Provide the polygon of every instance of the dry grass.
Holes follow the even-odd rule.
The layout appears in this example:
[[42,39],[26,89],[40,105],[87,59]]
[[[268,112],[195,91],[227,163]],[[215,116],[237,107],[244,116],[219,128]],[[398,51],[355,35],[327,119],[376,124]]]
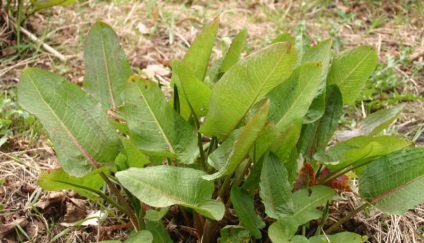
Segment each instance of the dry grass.
[[[387,62],[387,55],[399,56],[403,47],[410,47],[416,50],[410,55],[415,59],[410,64],[396,67],[396,73],[406,81],[399,86],[399,92],[424,95],[424,70],[414,74],[415,66],[424,64],[422,52],[424,45],[423,30],[424,21],[423,6],[416,0],[417,6],[409,6],[401,1],[360,1],[353,3],[322,1],[222,1],[194,0],[191,5],[186,1],[124,1],[120,3],[89,0],[71,7],[59,7],[42,12],[31,17],[26,27],[36,36],[67,58],[66,62],[60,61],[39,44],[28,41],[30,48],[25,49],[18,59],[12,59],[7,55],[1,58],[0,67],[0,85],[6,90],[17,84],[20,73],[27,66],[40,67],[59,73],[75,83],[82,82],[84,74],[83,53],[83,40],[91,25],[97,20],[104,21],[113,27],[117,33],[134,69],[153,73],[156,79],[168,81],[170,77],[166,71],[169,61],[176,58],[182,58],[188,47],[202,26],[219,15],[221,19],[220,38],[231,37],[244,27],[248,30],[248,51],[254,50],[268,43],[278,34],[286,30],[294,34],[303,33],[311,38],[313,43],[328,38],[334,38],[336,48],[347,48],[366,43],[377,48],[381,62]],[[37,223],[32,225],[36,228],[24,227],[32,242],[48,242],[57,234],[67,228],[56,228],[40,214],[34,213],[33,205],[43,193],[36,183],[40,171],[57,167],[56,158],[47,150],[45,145],[39,143],[27,148],[16,145],[13,150],[0,152],[0,179],[6,179],[0,188],[0,203],[7,207],[0,215],[6,220],[24,218]],[[422,242],[424,222],[424,212],[421,206],[402,216],[389,216],[373,211],[370,215],[360,214],[355,218],[355,224],[365,228],[361,233],[368,233],[370,242]],[[403,134],[424,124],[423,103],[419,100],[408,103],[408,107],[397,125],[398,130]],[[58,242],[84,242],[98,238],[86,236],[90,233],[76,229],[65,233]],[[7,21],[0,28],[0,41],[13,46],[12,31]],[[347,209],[351,210],[358,205],[357,198],[351,197]],[[214,53],[215,57],[221,56],[221,50],[217,47]],[[155,71],[150,65],[162,65]],[[417,141],[423,141],[423,135],[418,134]],[[12,49],[4,49],[3,55],[9,53]],[[115,238],[120,238],[119,231]],[[359,118],[362,112],[357,112]]]

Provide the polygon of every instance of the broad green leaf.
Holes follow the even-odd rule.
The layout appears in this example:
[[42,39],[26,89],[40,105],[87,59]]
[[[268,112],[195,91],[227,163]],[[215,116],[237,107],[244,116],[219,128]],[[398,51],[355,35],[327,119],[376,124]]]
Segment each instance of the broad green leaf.
[[211,219],[220,220],[224,214],[224,206],[222,202],[211,199],[214,189],[214,183],[201,178],[206,174],[202,171],[193,169],[168,166],[155,166],[144,168],[133,168],[123,171],[117,172],[116,175],[122,185],[142,202],[154,207],[165,207],[177,204],[183,206],[194,209],[199,213]]
[[[146,229],[151,232],[151,233],[153,236],[153,243],[171,243],[173,242],[168,232],[163,224],[159,222],[149,221],[146,224]],[[138,241],[141,243],[142,243],[142,241]]]
[[62,169],[54,169],[56,170],[45,171],[41,172],[40,177],[38,183],[44,190],[53,191],[68,190],[72,190],[77,192],[83,196],[89,199],[94,200],[98,198],[98,195],[89,190],[99,191],[102,186],[104,182],[102,178],[99,174],[100,170],[96,170],[82,177],[75,177],[68,174]]
[[208,111],[209,101],[210,96],[211,92],[210,88],[204,83],[200,80],[196,78],[192,72],[183,62],[179,61],[174,61],[172,65],[173,69],[173,79],[178,89],[180,98],[182,95],[187,102],[192,112],[194,112],[198,119],[199,118],[205,116]]
[[259,194],[265,207],[265,213],[270,217],[274,219],[280,218],[280,214],[286,215],[291,213],[291,209],[293,208],[293,202],[291,199],[292,191],[291,193],[292,188],[288,181],[288,174],[284,166],[282,161],[274,154],[270,153],[264,160],[260,180],[260,190]]
[[118,37],[111,27],[102,22],[98,21],[91,29],[87,37],[84,51],[85,75],[83,85],[84,89],[97,100],[99,101],[105,110],[110,109],[115,109],[123,104],[126,82],[132,74],[131,68],[124,52],[120,46]]
[[413,143],[398,137],[392,136],[383,136],[377,137],[359,136],[337,144],[329,149],[326,153],[319,153],[314,157],[325,163],[327,167],[334,171],[337,171],[344,168],[349,169],[363,165],[382,156],[390,153],[394,151],[400,150],[413,145]]
[[259,161],[255,161],[255,163],[253,168],[250,173],[248,177],[243,184],[241,188],[246,191],[250,192],[253,195],[259,188],[260,179],[263,163],[263,159],[259,159]]
[[355,233],[349,232],[342,232],[332,235],[320,235],[309,238],[309,242],[312,243],[326,243],[331,242],[356,243],[363,243],[363,240],[361,236]]
[[221,65],[220,70],[223,74],[224,73],[232,66],[236,63],[238,62],[240,54],[241,54],[244,48],[246,40],[247,33],[247,29],[243,29],[235,36],[225,56]]
[[377,65],[378,59],[376,51],[371,46],[361,46],[354,49],[344,51],[338,54],[333,60],[327,79],[327,85],[336,84],[339,88],[342,94],[344,104],[352,104],[356,99],[362,90],[366,81],[372,73]]
[[283,82],[289,77],[296,62],[296,53],[293,47],[290,43],[276,43],[265,48],[249,56],[245,59],[235,64],[224,74],[219,82],[215,85],[210,98],[209,112],[206,117],[204,123],[199,131],[211,137],[214,136],[221,138],[227,135],[235,129],[248,111],[257,101],[262,100],[265,95],[272,89],[279,84]]
[[[289,218],[285,218],[277,221],[270,225],[269,229],[268,230],[268,235],[272,242],[279,243],[288,243],[293,241],[289,240],[294,236],[299,227],[296,222]],[[310,241],[305,241],[308,242]]]
[[295,69],[293,73],[287,81],[280,84],[268,93],[267,96],[271,101],[269,120],[276,124],[280,132],[285,131],[291,124],[302,121],[310,106],[312,101],[317,93],[320,83],[321,67],[321,63],[306,63]]
[[320,43],[315,46],[308,49],[304,54],[302,59],[302,63],[313,62],[321,62],[322,68],[320,87],[319,88],[318,93],[311,104],[308,111],[303,120],[304,123],[310,123],[314,122],[320,118],[324,114],[325,108],[325,93],[326,80],[329,68],[330,61],[332,54],[331,49],[332,43],[331,38]]
[[337,86],[332,85],[327,87],[326,96],[325,107],[323,116],[317,121],[311,124],[304,125],[302,129],[302,133],[300,141],[298,145],[301,153],[311,157],[315,152],[320,151],[324,151],[338,126],[338,122],[343,113],[343,108],[342,97],[340,92]]
[[124,243],[141,243],[141,242],[145,243],[149,243],[156,242],[153,240],[153,236],[151,232],[147,230],[141,230],[143,231],[133,232],[130,236]]
[[128,166],[131,167],[136,167],[140,168],[149,163],[151,163],[150,162],[142,152],[138,149],[134,143],[129,140],[125,138],[121,138],[121,141],[123,145],[123,152],[126,156],[128,161]]
[[240,221],[240,224],[246,228],[256,239],[263,238],[259,229],[265,227],[265,224],[256,213],[254,206],[254,198],[249,193],[238,187],[232,187],[231,192],[231,198],[233,205],[235,211]]
[[219,24],[219,18],[217,18],[207,26],[199,33],[184,57],[183,62],[192,69],[195,77],[203,82],[209,63],[209,61],[215,41],[218,30]]
[[371,163],[363,172],[359,179],[359,190],[361,197],[369,201],[382,211],[392,214],[403,214],[408,210],[413,208],[419,204],[424,202],[424,195],[421,190],[424,188],[424,148],[411,148],[393,152],[393,153],[386,155]]
[[109,122],[104,111],[99,104],[76,85],[66,80],[61,76],[36,68],[26,68],[21,75],[18,90],[18,99],[21,106],[38,117],[46,130],[49,132],[50,138],[54,145],[59,162],[65,171],[71,175],[79,177],[83,176],[93,170],[98,164],[92,164],[93,160],[100,165],[113,162],[119,151],[119,139],[113,127]]
[[285,32],[281,34],[280,34],[276,37],[273,39],[271,43],[273,44],[279,42],[289,42],[294,43],[295,41],[295,40],[289,33]]
[[168,105],[162,92],[155,83],[132,75],[127,85],[126,94],[126,114],[127,120],[131,133],[131,139],[146,155],[161,156],[165,156],[171,158],[177,158],[178,161],[185,164],[192,164],[198,155],[196,131],[192,127]]
[[360,123],[359,127],[351,131],[337,133],[338,139],[343,141],[353,137],[360,136],[367,136],[376,135],[384,129],[388,128],[393,121],[397,119],[400,114],[405,106],[405,103],[385,110],[381,110],[371,114],[367,117]]
[[269,149],[274,143],[277,139],[281,139],[282,137],[281,133],[278,130],[273,123],[271,123],[267,122],[261,132],[256,141],[254,146],[250,152],[250,158],[255,159],[256,161],[262,157]]
[[209,180],[213,180],[221,177],[225,175],[232,175],[239,165],[248,154],[250,150],[253,146],[256,140],[265,124],[268,115],[269,105],[269,99],[260,109],[256,115],[241,129],[240,133],[234,141],[231,152],[228,156],[228,160],[226,161],[225,165],[220,168],[217,172],[211,175],[207,175],[202,178]]
[[31,0],[31,2],[35,7],[40,8],[47,8],[60,5],[64,6],[68,6],[71,5],[77,1],[75,0]]
[[226,164],[233,150],[233,147],[236,140],[240,134],[241,130],[243,129],[238,129],[234,131],[233,131],[221,145],[211,154],[210,155],[208,159],[208,163],[214,168],[217,170],[221,170]]
[[319,185],[308,188],[302,189],[293,193],[292,195],[293,207],[293,213],[286,216],[295,222],[299,226],[305,224],[311,220],[320,218],[322,216],[322,212],[315,208],[324,204],[334,196],[336,195],[335,191],[331,188],[324,186]]
[[245,228],[241,226],[235,225],[227,225],[220,230],[220,238],[218,238],[218,242],[223,243],[231,243],[235,242],[240,243],[249,243],[251,240],[251,236],[249,231]]

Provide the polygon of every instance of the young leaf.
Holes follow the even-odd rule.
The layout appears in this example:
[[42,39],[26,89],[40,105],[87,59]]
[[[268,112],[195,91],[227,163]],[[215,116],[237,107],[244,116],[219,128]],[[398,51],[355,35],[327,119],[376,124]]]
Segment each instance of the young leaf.
[[211,137],[214,136],[221,138],[227,135],[236,128],[252,105],[263,98],[266,93],[289,77],[296,62],[296,54],[293,46],[289,43],[276,43],[265,48],[251,55],[245,59],[235,64],[226,72],[218,83],[214,87],[211,96],[209,111],[201,128],[199,131]]
[[[160,222],[148,221],[146,224],[146,229],[151,232],[152,236],[153,234],[153,239],[152,243],[171,243],[173,242],[169,235],[169,234],[164,225],[161,223]],[[145,241],[139,241],[140,243]]]
[[36,68],[26,68],[21,75],[18,91],[19,104],[25,109],[37,116],[41,121],[44,127],[49,133],[51,139],[55,147],[59,162],[65,171],[71,175],[80,177],[85,175],[101,164],[113,162],[119,151],[119,139],[113,127],[109,122],[104,112],[97,102],[84,92],[76,85],[66,80],[61,76]]
[[192,164],[198,155],[197,142],[197,137],[194,128],[190,125],[169,106],[166,101],[162,92],[155,83],[135,76],[132,76],[128,82],[126,92],[126,114],[127,120],[131,133],[131,139],[142,151],[148,155],[159,156],[165,156],[171,158],[177,158],[179,162],[186,164]]
[[413,145],[413,143],[394,136],[383,136],[377,137],[359,136],[337,144],[329,149],[326,153],[317,153],[315,158],[325,163],[327,167],[334,171],[346,168],[357,167],[376,159],[381,156],[400,150]]
[[184,96],[185,100],[187,101],[191,111],[195,113],[198,118],[205,116],[208,111],[209,101],[210,96],[211,92],[210,88],[204,83],[195,77],[191,70],[181,61],[175,61],[172,63],[173,71],[173,80],[177,86],[180,96]]
[[269,99],[260,109],[256,115],[243,127],[234,142],[231,153],[228,155],[228,159],[225,164],[225,165],[220,168],[219,171],[211,175],[206,175],[202,178],[209,180],[213,180],[221,177],[225,175],[230,175],[234,173],[238,166],[243,160],[249,152],[250,148],[251,149],[265,124],[268,115],[269,105]]
[[218,33],[219,22],[219,18],[217,18],[207,26],[201,31],[193,42],[191,46],[184,57],[183,61],[186,65],[192,69],[195,77],[199,80],[203,81],[205,76],[213,46],[215,42],[217,31]]
[[270,153],[264,160],[260,180],[260,196],[265,207],[265,213],[270,217],[274,219],[280,218],[280,215],[285,215],[290,214],[293,207],[293,203],[291,199],[292,191],[291,193],[292,188],[288,181],[288,174],[284,166],[282,161],[274,154]]
[[234,225],[227,225],[220,230],[220,238],[218,238],[218,242],[225,243],[240,242],[245,243],[250,242],[251,238],[251,236],[250,232],[243,227],[242,226]]
[[337,133],[337,138],[342,141],[346,140],[353,137],[360,136],[369,136],[377,134],[387,127],[389,127],[392,122],[397,119],[400,114],[405,106],[405,104],[401,104],[403,105],[398,105],[389,109],[383,110],[378,111],[370,115],[364,119],[361,123],[359,127],[351,131]]
[[269,92],[267,96],[271,101],[269,120],[276,124],[280,132],[285,131],[291,124],[302,121],[309,108],[310,104],[317,93],[320,83],[321,67],[321,63],[306,63],[295,69],[293,73],[287,81],[279,85]]
[[220,70],[221,73],[225,73],[231,66],[238,62],[239,57],[243,50],[245,45],[247,33],[247,29],[243,29],[235,36],[225,56],[221,65]]
[[254,206],[254,198],[249,193],[238,187],[232,187],[231,192],[231,197],[235,212],[236,212],[238,217],[239,217],[240,223],[243,226],[257,239],[263,238],[259,229],[265,227],[265,224],[259,217],[256,213]]
[[147,230],[141,230],[143,231],[133,232],[130,236],[124,243],[137,243],[141,242],[146,243],[151,243],[155,242],[153,236],[151,232]]
[[301,153],[304,154],[306,153],[307,157],[311,157],[315,152],[320,151],[324,151],[338,126],[338,122],[343,113],[343,103],[341,94],[337,86],[333,85],[327,87],[324,112],[323,116],[317,121],[315,123],[304,125],[302,129],[302,133],[300,141],[298,145]]
[[293,207],[293,214],[287,217],[292,219],[299,226],[305,224],[311,220],[321,218],[322,212],[316,209],[319,206],[325,204],[329,200],[336,194],[334,190],[328,187],[319,185],[308,188],[302,189],[293,193],[292,195]]
[[82,177],[75,177],[68,174],[62,169],[54,169],[56,170],[45,171],[41,172],[40,177],[37,183],[45,190],[52,191],[69,190],[73,190],[77,192],[83,196],[89,199],[94,200],[99,196],[86,188],[91,189],[97,191],[101,188],[104,183],[104,181],[100,175],[98,169]]
[[361,46],[351,50],[347,50],[338,54],[334,59],[329,72],[327,81],[327,85],[336,84],[339,88],[342,94],[344,104],[352,104],[363,89],[365,82],[373,72],[377,64],[378,58],[375,50],[369,46]]
[[85,71],[85,75],[83,85],[84,89],[97,100],[99,101],[104,109],[115,109],[123,104],[123,97],[127,80],[132,74],[131,68],[124,52],[120,46],[118,37],[111,27],[102,22],[98,21],[91,29],[87,37],[84,51]]
[[194,209],[199,213],[211,219],[220,220],[224,214],[224,206],[222,202],[211,199],[214,189],[214,183],[211,181],[207,181],[201,178],[206,174],[203,171],[187,168],[167,166],[156,166],[144,168],[133,168],[123,171],[117,172],[116,175],[122,185],[142,202],[154,207],[165,207],[177,204],[183,206]]
[[319,43],[315,46],[308,49],[304,54],[302,59],[302,63],[313,62],[321,62],[322,68],[320,87],[319,88],[318,93],[311,104],[308,111],[303,120],[304,123],[310,123],[314,122],[320,118],[324,114],[325,108],[325,91],[326,81],[332,52],[331,51],[332,41],[329,39]]
[[151,162],[146,158],[146,157],[136,146],[136,145],[129,140],[125,138],[121,138],[121,141],[123,145],[124,150],[123,152],[126,156],[128,163],[129,167],[136,167],[140,168],[149,163]]
[[372,203],[378,208],[386,213],[395,214],[403,214],[409,209],[413,208],[417,205],[424,202],[424,195],[421,190],[424,186],[424,148],[412,148],[408,149],[400,150],[384,156],[373,162],[365,169],[359,179],[359,190],[361,197],[366,199]]
[[[287,243],[292,242],[294,241],[290,241],[295,234],[298,229],[298,224],[297,226],[296,222],[289,218],[285,218],[277,221],[270,225],[269,229],[268,230],[268,235],[272,242],[279,243]],[[309,242],[305,237],[305,242],[309,243]]]

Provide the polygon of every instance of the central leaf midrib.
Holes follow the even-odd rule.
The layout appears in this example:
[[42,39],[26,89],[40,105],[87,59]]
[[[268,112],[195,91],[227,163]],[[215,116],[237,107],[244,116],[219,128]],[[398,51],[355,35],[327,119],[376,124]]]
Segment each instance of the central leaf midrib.
[[141,89],[139,84],[136,84],[137,88],[141,94],[141,96],[146,104],[147,108],[149,111],[151,115],[151,116],[157,125],[165,141],[169,146],[170,152],[174,154],[176,154],[176,153],[171,142],[169,140],[160,123],[159,124],[159,120],[156,119],[156,115],[152,109],[150,103],[149,103]]
[[104,61],[106,72],[107,83],[110,97],[110,99],[112,106],[113,109],[116,109],[116,103],[114,99],[111,81],[109,71],[109,66],[107,60],[107,54],[105,48],[105,46],[104,37],[102,33],[101,38],[101,44],[102,48],[101,48],[103,53]]
[[63,128],[69,136],[74,144],[75,144],[80,151],[93,166],[94,166],[93,162],[96,162],[92,156],[90,155],[88,151],[86,151],[76,138],[74,136],[72,133],[61,120],[57,115],[56,113],[49,104],[44,98],[41,92],[38,87],[35,83],[33,78],[32,78],[30,74],[27,74],[39,96],[51,112],[58,122]]

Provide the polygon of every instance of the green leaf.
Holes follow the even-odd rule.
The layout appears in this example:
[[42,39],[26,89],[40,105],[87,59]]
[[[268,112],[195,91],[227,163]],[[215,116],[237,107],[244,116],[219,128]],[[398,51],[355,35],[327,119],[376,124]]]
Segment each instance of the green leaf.
[[294,236],[298,229],[298,226],[296,222],[289,218],[285,218],[277,221],[270,225],[269,229],[268,230],[268,235],[272,242],[279,243],[286,243],[293,242],[289,240]]
[[227,135],[236,128],[250,108],[258,101],[262,100],[265,95],[272,89],[279,84],[283,82],[289,77],[296,62],[296,53],[293,47],[290,43],[276,43],[265,48],[251,55],[245,59],[235,64],[224,74],[219,82],[215,85],[210,98],[209,112],[206,117],[205,122],[199,131],[211,137],[214,136],[221,138]]
[[334,85],[327,86],[326,97],[324,112],[323,116],[317,121],[311,124],[304,125],[302,129],[302,133],[299,145],[302,154],[306,154],[311,157],[315,152],[320,151],[324,151],[327,147],[329,142],[332,137],[338,126],[338,122],[343,113],[343,108],[342,97],[338,87]]
[[262,237],[261,233],[259,229],[265,227],[265,224],[256,213],[254,206],[254,198],[249,193],[238,187],[232,187],[231,192],[231,198],[233,205],[235,211],[240,220],[240,224],[246,228],[256,239],[261,239]]
[[205,116],[208,111],[209,104],[209,100],[211,92],[210,88],[204,83],[195,77],[191,70],[181,61],[175,61],[172,63],[173,71],[173,80],[177,86],[179,93],[181,99],[182,95],[188,103],[191,110],[195,113],[198,118]]
[[224,214],[224,206],[222,202],[211,199],[214,189],[214,183],[211,181],[207,181],[201,178],[206,174],[202,171],[193,169],[167,166],[156,166],[144,168],[133,168],[123,171],[117,172],[116,175],[122,185],[142,202],[154,207],[165,207],[177,204],[183,206],[194,209],[199,213],[211,219],[220,220]]
[[192,164],[197,157],[198,153],[196,131],[185,120],[168,105],[162,92],[155,83],[132,75],[128,83],[126,91],[126,114],[127,120],[131,133],[131,139],[145,154],[155,156],[165,156],[169,158],[177,158],[179,162],[186,164]]
[[274,143],[277,139],[281,139],[282,137],[281,133],[278,130],[273,123],[271,123],[267,122],[261,132],[256,141],[254,146],[250,152],[250,158],[257,160],[261,158],[269,149]]
[[235,36],[225,56],[221,65],[220,70],[223,74],[224,73],[232,66],[236,63],[238,62],[240,54],[241,54],[244,48],[246,40],[247,33],[247,29],[243,29]]
[[231,152],[228,156],[228,160],[226,161],[225,165],[220,168],[219,171],[211,175],[207,175],[202,178],[209,180],[213,180],[221,177],[225,175],[232,175],[239,165],[248,154],[255,142],[265,124],[268,115],[269,105],[269,99],[267,101],[260,109],[257,113],[241,130],[238,136],[234,141]]
[[303,120],[304,123],[310,123],[314,122],[320,118],[324,114],[325,108],[325,93],[326,80],[330,64],[330,60],[332,55],[331,48],[332,44],[332,40],[328,39],[319,43],[315,46],[308,49],[304,54],[302,59],[302,63],[313,62],[321,62],[322,68],[320,87],[319,88],[318,93],[311,104],[308,111]]
[[195,77],[203,82],[209,63],[209,61],[215,41],[218,30],[219,24],[219,18],[217,18],[207,26],[199,33],[184,57],[183,61],[186,65],[192,69]]
[[373,113],[364,119],[359,126],[359,127],[351,131],[337,133],[338,139],[343,141],[353,137],[360,136],[369,136],[377,134],[384,129],[389,127],[392,122],[397,119],[400,114],[405,106],[405,104],[401,104],[403,105],[398,105],[389,109],[377,111],[378,112]]
[[278,139],[274,141],[273,145],[271,146],[270,151],[277,155],[282,161],[285,161],[292,151],[296,144],[299,138],[301,129],[301,124],[299,123],[301,122],[297,123],[290,124],[288,128],[282,133]]
[[290,214],[293,207],[293,202],[291,199],[292,191],[291,193],[292,188],[288,181],[288,174],[282,162],[276,155],[272,154],[272,153],[265,157],[263,164],[262,171],[260,179],[260,189],[259,194],[265,207],[265,213],[270,217],[274,219],[279,219],[281,214],[285,215]]
[[378,59],[376,52],[371,46],[361,46],[354,49],[341,52],[334,58],[328,76],[327,85],[336,84],[339,88],[342,94],[344,104],[352,104],[356,99],[362,90],[366,81],[372,73],[377,65]]
[[102,22],[98,21],[91,29],[87,37],[84,51],[85,75],[83,85],[84,89],[97,100],[100,102],[104,109],[115,109],[123,104],[126,82],[132,74],[131,68],[124,51],[120,46],[118,37],[111,27]]
[[218,242],[223,243],[231,243],[235,242],[240,243],[249,243],[251,239],[251,237],[250,232],[243,227],[242,226],[232,225],[227,225],[220,230],[220,238],[218,238]]
[[355,233],[349,232],[341,232],[333,235],[320,235],[309,238],[309,242],[312,243],[323,243],[334,242],[353,243],[363,243],[362,236]]
[[38,117],[46,130],[49,132],[50,138],[54,145],[60,163],[64,170],[71,175],[80,177],[88,173],[98,165],[93,162],[101,164],[109,163],[113,162],[120,150],[119,140],[114,128],[109,122],[104,111],[97,102],[84,92],[76,85],[66,80],[61,76],[36,68],[26,68],[21,75],[18,90],[18,99],[21,106]]
[[153,240],[153,236],[151,232],[147,230],[141,230],[143,231],[133,232],[130,236],[124,243],[139,243],[141,242],[146,243],[150,243],[154,242]]
[[124,148],[123,153],[126,155],[129,167],[135,167],[140,168],[147,164],[151,163],[150,162],[146,157],[137,147],[134,143],[129,140],[125,138],[120,138]]
[[319,185],[308,188],[302,189],[293,193],[292,195],[293,207],[293,213],[287,216],[291,219],[299,226],[305,224],[311,220],[320,218],[323,213],[315,208],[324,204],[334,196],[336,195],[335,191],[331,188],[324,186]]
[[168,207],[164,207],[166,208],[160,208],[158,212],[157,210],[151,208],[147,210],[145,216],[144,214],[144,219],[146,220],[155,221],[159,221],[168,213],[170,208]]
[[373,162],[365,169],[359,179],[359,190],[361,197],[366,199],[372,203],[378,208],[386,213],[395,214],[403,214],[409,209],[413,208],[419,204],[424,202],[424,194],[421,192],[424,187],[424,148],[412,148],[408,149],[400,150],[384,156]]
[[325,163],[327,167],[334,171],[337,171],[344,168],[349,169],[363,165],[382,156],[390,153],[394,151],[400,150],[413,145],[413,143],[394,136],[383,136],[377,137],[359,136],[343,142],[341,142],[332,147],[325,153],[320,153],[315,156],[317,159]]
[[[152,233],[153,237],[153,243],[173,243],[172,239],[171,239],[169,234],[164,225],[161,223],[160,222],[148,221],[146,224],[146,229]],[[140,243],[143,241],[139,241]]]
[[280,132],[285,131],[291,124],[302,121],[310,106],[312,101],[317,93],[320,83],[321,67],[321,63],[306,63],[295,69],[293,73],[287,81],[279,85],[267,94],[267,96],[271,101],[269,120],[276,124]]
[[68,174],[62,169],[54,169],[56,170],[45,171],[41,172],[40,177],[38,183],[44,190],[53,191],[67,190],[71,190],[75,191],[85,197],[92,200],[98,199],[98,195],[89,190],[99,191],[104,183],[102,177],[98,174],[102,171],[96,170],[82,177],[75,177]]

